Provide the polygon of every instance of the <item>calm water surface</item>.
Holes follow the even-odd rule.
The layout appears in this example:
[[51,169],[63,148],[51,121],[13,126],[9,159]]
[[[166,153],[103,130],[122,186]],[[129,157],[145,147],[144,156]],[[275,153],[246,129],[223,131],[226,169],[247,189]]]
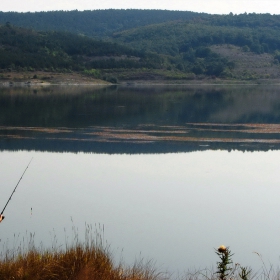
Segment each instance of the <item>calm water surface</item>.
[[154,260],[159,270],[182,273],[190,269],[206,268],[215,265],[217,258],[213,249],[222,244],[229,246],[235,254],[234,261],[258,270],[263,264],[254,252],[260,253],[266,263],[270,263],[277,267],[279,263],[280,247],[279,243],[280,225],[277,220],[280,209],[279,198],[280,193],[279,160],[280,91],[276,87],[266,88],[256,87],[170,88],[119,88],[107,89],[74,88],[36,89],[1,89],[0,94],[0,153],[1,190],[0,203],[4,206],[28,162],[33,157],[32,162],[5,212],[6,218],[1,225],[1,248],[16,248],[28,233],[35,233],[35,241],[49,247],[55,242],[62,247],[73,239],[72,225],[78,229],[81,240],[84,236],[85,224],[104,226],[104,238],[110,246],[117,262],[122,257],[127,264],[133,264],[135,260],[141,258]]

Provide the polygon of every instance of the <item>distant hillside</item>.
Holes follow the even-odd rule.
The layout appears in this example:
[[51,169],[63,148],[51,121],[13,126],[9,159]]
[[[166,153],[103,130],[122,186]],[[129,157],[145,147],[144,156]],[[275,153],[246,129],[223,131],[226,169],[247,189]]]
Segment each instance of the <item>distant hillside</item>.
[[151,10],[117,10],[112,9],[108,10],[80,11],[55,11],[28,13],[6,12],[0,12],[0,24],[5,24],[7,21],[14,25],[41,31],[65,31],[99,38],[110,37],[113,33],[137,27],[177,20],[189,20],[202,17],[207,17],[207,14],[203,14],[191,12],[183,11]]
[[143,67],[156,68],[160,61],[160,57],[155,54],[151,54],[141,51],[134,50],[128,47],[119,45],[115,43],[98,41],[91,38],[74,34],[63,32],[39,32],[18,27],[7,24],[0,27],[0,69],[5,69],[21,71],[32,70],[45,69],[49,71],[67,71],[71,70],[80,71],[84,71],[89,74],[98,75],[99,72],[93,69],[116,68],[141,68]]
[[247,14],[247,13],[236,15],[235,15],[231,13],[227,15],[212,15],[208,17],[204,17],[203,21],[209,25],[224,26],[247,27],[256,29],[260,27],[275,28],[279,28],[280,26],[280,15],[262,14],[251,13]]
[[114,76],[122,80],[169,79],[190,79],[219,78],[249,79],[280,78],[280,16],[267,14],[214,15],[177,11],[145,10],[99,10],[97,11],[64,11],[25,13],[6,13],[0,12],[0,42],[0,69],[11,69],[15,70],[30,69],[47,69],[53,71],[83,71],[89,75],[101,77],[109,75]]
[[[178,79],[193,78],[196,73],[194,69],[195,65],[190,62],[185,69],[180,62],[180,57],[175,57],[158,54],[144,49],[134,48],[114,42],[108,42],[98,41],[85,36],[63,32],[52,31],[44,32],[40,32],[29,29],[13,26],[9,22],[4,25],[0,26],[0,68],[2,71],[31,71],[35,70],[58,71],[81,71],[96,78],[100,78],[108,75],[123,79]],[[205,64],[205,74],[218,76],[225,68],[229,66],[229,61],[210,51],[202,49],[196,53]],[[207,51],[207,56],[203,55],[203,51]]]
[[[178,69],[192,72],[197,75],[211,75],[236,78],[254,79],[261,78],[279,78],[280,66],[279,68],[280,56],[280,16],[248,14],[235,16],[231,15],[223,16],[219,16],[215,15],[206,19],[187,21],[178,21],[168,22],[146,26],[118,32],[113,35],[113,40],[118,43],[127,45],[135,49],[143,50],[171,56],[177,59]],[[235,48],[228,48],[228,46],[234,46],[238,48],[238,52],[243,54],[243,59],[245,56],[249,59],[244,59],[242,64],[242,55],[235,56]],[[254,61],[259,62],[256,71]],[[224,46],[219,48],[212,48],[217,45]],[[220,51],[223,48],[228,50],[226,52]],[[240,19],[241,23],[237,20]]]
[[175,55],[187,51],[191,48],[195,48],[203,46],[210,46],[214,44],[231,44],[242,47],[245,47],[252,51],[257,53],[272,52],[280,49],[280,36],[279,38],[280,27],[259,27],[255,28],[247,27],[241,27],[221,25],[212,25],[208,24],[208,21],[196,23],[197,22],[180,21],[178,22],[169,22],[141,27],[115,33],[113,37],[116,41],[120,42],[135,48],[148,50],[166,54]]
[[272,53],[265,53],[257,54],[253,52],[248,51],[244,51],[241,47],[230,45],[222,44],[224,45],[213,45],[210,47],[213,52],[217,53],[222,56],[227,58],[232,61],[234,61],[235,67],[231,70],[230,75],[237,79],[242,79],[251,80],[261,78],[265,79],[269,78],[276,79],[274,78],[280,79],[280,71],[279,62]]

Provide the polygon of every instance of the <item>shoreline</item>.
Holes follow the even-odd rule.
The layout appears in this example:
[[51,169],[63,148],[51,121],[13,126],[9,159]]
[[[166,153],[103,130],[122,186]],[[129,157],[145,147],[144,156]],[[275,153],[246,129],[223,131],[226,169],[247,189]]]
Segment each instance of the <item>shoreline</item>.
[[104,86],[119,85],[134,86],[149,85],[153,86],[166,85],[189,85],[193,86],[230,85],[280,85],[280,79],[267,79],[245,80],[224,79],[207,77],[202,79],[184,80],[145,79],[133,80],[121,80],[115,84],[104,80],[84,75],[84,74],[75,72],[69,73],[48,72],[40,71],[36,71],[32,72],[2,72],[0,78],[0,87],[27,86],[37,87],[57,85],[64,86]]

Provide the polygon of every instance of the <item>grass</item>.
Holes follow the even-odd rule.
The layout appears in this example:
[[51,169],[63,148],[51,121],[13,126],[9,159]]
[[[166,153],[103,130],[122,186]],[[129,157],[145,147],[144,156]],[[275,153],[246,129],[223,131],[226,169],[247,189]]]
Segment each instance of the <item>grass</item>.
[[[65,249],[58,249],[62,246],[57,247],[57,242],[55,237],[51,249],[47,250],[43,249],[42,245],[38,249],[34,243],[34,235],[30,234],[26,247],[24,240],[18,247],[10,251],[7,247],[0,257],[0,279],[3,280],[67,280],[160,280],[175,279],[171,274],[158,272],[154,265],[151,261],[146,262],[142,259],[129,268],[122,263],[115,264],[108,246],[103,243],[104,237],[104,229],[99,227],[93,234],[93,230],[91,226],[86,225],[85,238],[84,242],[79,241],[77,230],[73,226],[74,235],[74,239],[71,245],[66,244]],[[214,252],[218,255],[219,259],[216,265],[216,269],[212,270],[205,269],[193,273],[189,272],[182,276],[177,276],[176,279],[187,280],[276,280],[280,279],[280,272],[272,270],[272,267],[267,268],[264,263],[260,254],[256,253],[260,258],[263,264],[263,270],[253,274],[251,269],[247,267],[243,267],[239,264],[235,264],[232,260],[233,255],[228,247],[222,245]]]
[[77,245],[76,247],[70,248],[63,252],[47,252],[49,251],[41,252],[33,249],[24,254],[20,254],[14,258],[2,261],[0,265],[0,279],[30,279],[34,280],[45,279],[58,279],[62,280],[71,279],[83,280],[90,279],[111,280],[125,279],[123,280],[158,279],[157,275],[150,271],[137,266],[135,266],[129,269],[125,269],[121,266],[114,267],[114,266],[109,254],[101,248],[85,247],[81,245]]
[[42,248],[36,248],[34,241],[34,235],[31,234],[26,249],[24,242],[19,245],[19,247],[12,250],[6,249],[0,260],[0,280],[9,280],[13,279],[20,280],[47,280],[51,279],[64,280],[118,280],[155,280],[164,279],[163,274],[157,272],[151,262],[140,261],[131,267],[127,267],[123,264],[115,265],[108,246],[103,243],[102,234],[96,232],[92,234],[92,227],[86,226],[85,242],[80,243],[77,232],[74,227],[74,240],[72,246],[66,245],[66,249],[58,249],[54,241],[51,250],[46,250]]

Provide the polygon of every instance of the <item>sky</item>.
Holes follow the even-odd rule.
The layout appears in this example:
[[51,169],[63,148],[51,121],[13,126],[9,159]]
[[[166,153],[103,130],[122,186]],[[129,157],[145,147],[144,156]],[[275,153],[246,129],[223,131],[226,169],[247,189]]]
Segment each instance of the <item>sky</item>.
[[24,0],[26,1],[18,0],[11,0],[7,1],[1,0],[0,11],[7,12],[7,11],[26,12],[44,11],[65,10],[80,10],[113,9],[149,9],[172,10],[178,10],[200,12],[204,12],[212,14],[227,14],[231,12],[235,14],[246,13],[263,13],[280,14],[280,0],[198,0],[144,0],[140,1],[130,0],[104,0],[100,1],[94,0]]

